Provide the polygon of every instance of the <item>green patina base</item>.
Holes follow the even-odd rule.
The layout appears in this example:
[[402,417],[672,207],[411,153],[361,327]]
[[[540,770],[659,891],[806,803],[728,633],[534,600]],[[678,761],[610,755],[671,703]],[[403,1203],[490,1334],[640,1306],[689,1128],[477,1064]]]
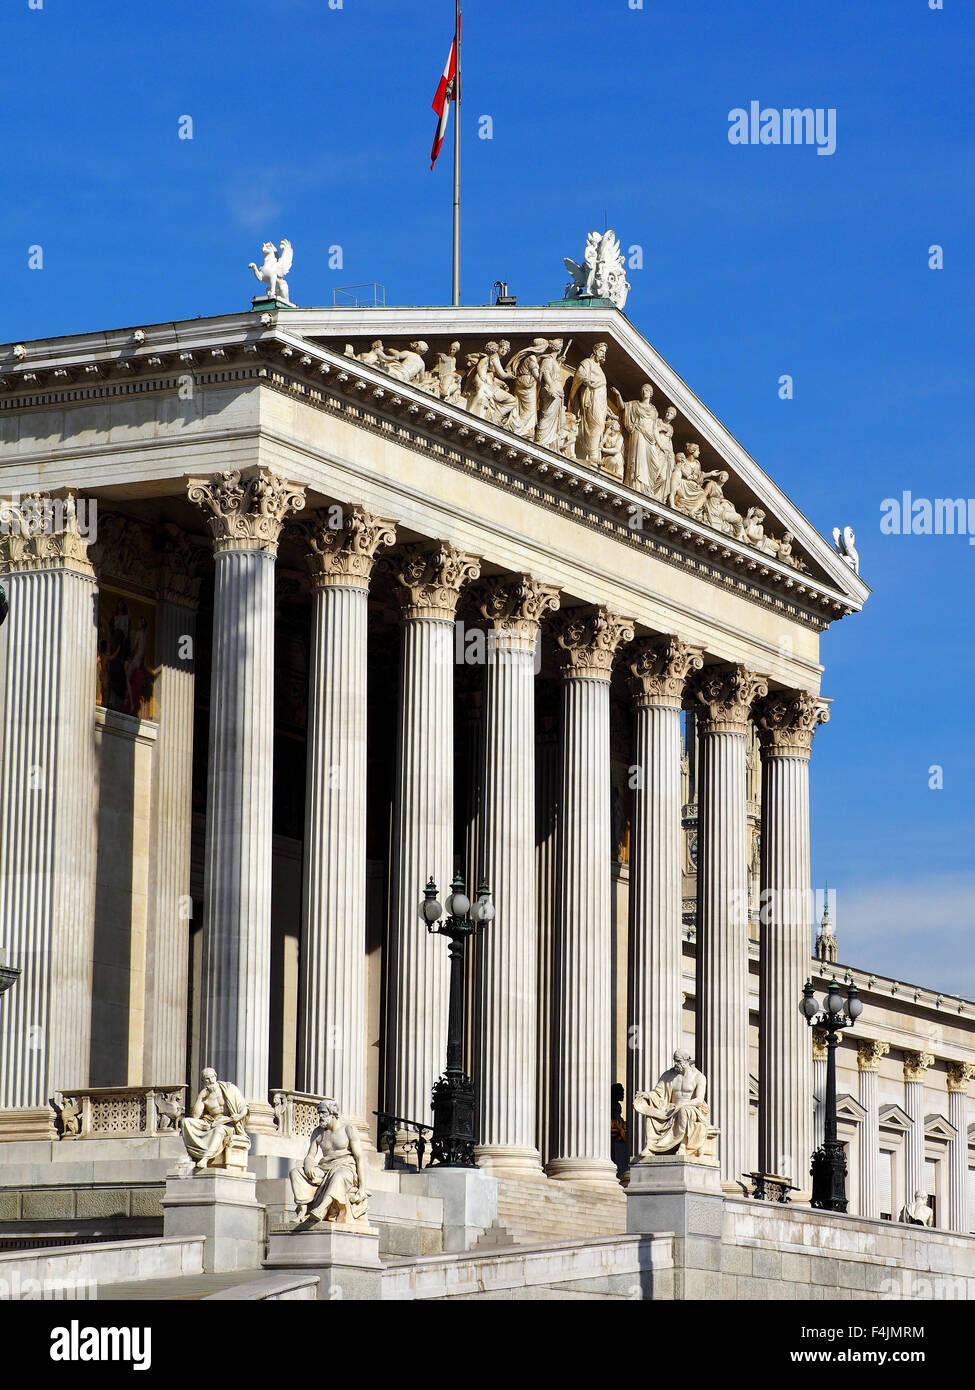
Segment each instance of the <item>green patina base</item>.
[[266,297],[254,297],[252,300],[252,310],[266,310],[270,309],[285,310],[290,310],[299,307],[276,298]]
[[607,308],[612,309],[616,307],[610,299],[602,297],[592,297],[564,299],[548,302],[548,307],[555,308],[583,309],[592,308]]

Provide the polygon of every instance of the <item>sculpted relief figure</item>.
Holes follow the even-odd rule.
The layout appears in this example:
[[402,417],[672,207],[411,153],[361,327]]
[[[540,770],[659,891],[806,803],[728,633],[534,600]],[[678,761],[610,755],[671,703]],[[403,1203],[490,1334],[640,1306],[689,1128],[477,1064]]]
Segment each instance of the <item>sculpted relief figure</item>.
[[674,419],[677,412],[670,406],[661,418],[652,400],[653,388],[649,383],[644,383],[639,400],[626,402],[616,388],[612,388],[612,394],[618,405],[626,436],[626,460],[625,481],[627,485],[663,501],[668,496],[674,464],[674,457],[672,441]]
[[570,389],[568,407],[576,412],[579,424],[575,447],[576,457],[595,466],[599,466],[603,432],[607,411],[607,381],[603,368],[609,346],[604,341],[595,344],[589,357],[583,360],[576,370]]
[[465,382],[467,408],[473,415],[500,424],[504,423],[516,405],[515,397],[506,389],[505,382],[510,381],[512,377],[502,364],[501,357],[510,350],[510,344],[503,340],[499,342],[489,341],[483,351],[469,354],[467,358],[468,373]]
[[508,364],[508,371],[513,380],[513,390],[515,404],[507,419],[507,428],[520,437],[528,439],[534,438],[538,420],[538,394],[541,375],[541,361],[549,345],[545,339],[535,339],[530,347],[514,354]]
[[710,1125],[710,1111],[706,1098],[707,1079],[694,1065],[689,1053],[678,1050],[673,1055],[673,1067],[664,1072],[651,1092],[638,1092],[633,1100],[634,1110],[647,1117],[646,1142],[640,1157],[674,1153],[700,1156],[706,1147]]
[[539,357],[539,378],[537,420],[535,431],[535,442],[553,450],[558,450],[563,425],[564,407],[564,387],[562,375],[562,363],[567,352],[562,339],[556,338],[549,341],[548,350]]
[[232,1148],[246,1154],[251,1146],[243,1125],[248,1113],[247,1103],[239,1089],[230,1083],[218,1080],[216,1072],[211,1068],[205,1068],[202,1074],[202,1088],[189,1112],[181,1121],[181,1134],[186,1152],[198,1171],[211,1167],[227,1167]]
[[807,566],[793,551],[794,536],[787,531],[780,540],[765,531],[766,513],[759,507],[749,507],[743,517],[723,490],[730,476],[726,469],[703,470],[698,443],[691,441],[676,456],[673,445],[675,406],[660,414],[653,400],[653,386],[646,381],[637,400],[625,401],[617,387],[609,387],[604,367],[608,352],[607,342],[596,342],[568,378],[568,400],[563,372],[571,345],[560,338],[536,338],[513,354],[508,340],[491,341],[466,354],[464,369],[458,369],[459,341],[451,341],[447,351],[436,352],[432,369],[426,366],[429,344],[418,339],[404,348],[387,348],[379,338],[359,353],[351,343],[345,346],[345,355],[388,373],[393,379],[426,391],[444,401],[463,406],[473,415],[599,471],[800,571]]
[[438,353],[433,370],[430,374],[430,390],[445,402],[453,404],[462,404],[462,376],[457,370],[457,355],[460,349],[460,343],[455,341],[450,344],[447,353]]
[[611,410],[607,416],[603,434],[601,449],[601,469],[616,480],[623,480],[625,471],[624,457],[625,441],[618,417]]
[[319,1102],[318,1111],[319,1123],[312,1133],[306,1155],[300,1167],[291,1168],[290,1177],[299,1223],[308,1219],[320,1222],[335,1221],[346,1223],[360,1222],[365,1218],[368,1202],[361,1146],[355,1128],[341,1119],[338,1106],[333,1100]]

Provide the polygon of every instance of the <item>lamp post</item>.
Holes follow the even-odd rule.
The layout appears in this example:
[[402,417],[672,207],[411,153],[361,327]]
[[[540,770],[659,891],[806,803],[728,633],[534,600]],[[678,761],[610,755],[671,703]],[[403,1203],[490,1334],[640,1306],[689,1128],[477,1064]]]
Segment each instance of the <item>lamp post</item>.
[[833,1211],[847,1212],[846,1180],[847,1167],[843,1143],[837,1139],[836,1086],[836,1049],[840,1032],[845,1028],[852,1027],[864,1007],[854,984],[848,987],[845,1013],[840,987],[835,978],[831,981],[821,1012],[815,998],[812,980],[807,981],[799,1008],[809,1025],[823,1027],[827,1036],[827,1068],[825,1126],[824,1142],[812,1156],[812,1207]]
[[445,1071],[433,1087],[432,1098],[434,1121],[430,1165],[456,1167],[474,1167],[474,1122],[475,1100],[473,1080],[463,1070],[464,996],[464,961],[467,939],[480,933],[496,915],[488,885],[483,881],[477,891],[477,900],[472,909],[462,876],[458,874],[453,881],[445,909],[437,899],[437,886],[432,877],[428,881],[421,910],[428,932],[448,936],[450,965],[447,1055]]

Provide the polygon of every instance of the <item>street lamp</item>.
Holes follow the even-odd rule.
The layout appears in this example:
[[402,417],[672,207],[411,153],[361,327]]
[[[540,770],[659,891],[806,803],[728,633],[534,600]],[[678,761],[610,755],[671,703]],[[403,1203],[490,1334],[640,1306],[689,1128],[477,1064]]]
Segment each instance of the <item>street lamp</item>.
[[450,981],[446,1069],[434,1086],[432,1094],[434,1121],[431,1149],[431,1166],[474,1167],[474,1122],[475,1100],[473,1081],[463,1070],[464,989],[466,938],[478,935],[496,915],[488,884],[481,882],[473,909],[462,877],[459,873],[453,880],[445,909],[437,899],[437,885],[431,876],[426,887],[421,912],[429,933],[445,935],[449,938]]
[[831,982],[821,1011],[815,998],[812,980],[807,981],[799,1007],[809,1026],[821,1026],[827,1034],[827,1073],[825,1107],[825,1133],[823,1145],[812,1155],[811,1175],[813,1180],[811,1207],[833,1211],[847,1212],[846,1182],[847,1170],[844,1144],[837,1139],[836,1088],[836,1062],[835,1055],[839,1033],[845,1028],[853,1026],[864,1008],[857,989],[851,982],[847,990],[846,1013],[839,985],[835,978]]
[[0,626],[2,626],[8,615],[9,608],[6,593],[3,587],[0,585]]

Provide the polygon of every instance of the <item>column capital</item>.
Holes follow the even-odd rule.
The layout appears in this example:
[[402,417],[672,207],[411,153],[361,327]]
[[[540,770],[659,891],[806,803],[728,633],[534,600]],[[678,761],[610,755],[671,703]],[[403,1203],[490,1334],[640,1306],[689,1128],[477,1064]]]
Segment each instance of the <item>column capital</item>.
[[826,1061],[828,1054],[828,1035],[826,1029],[818,1026],[812,1028],[812,1047],[813,1059],[819,1061]]
[[661,636],[641,639],[630,646],[625,659],[630,675],[629,683],[634,705],[638,707],[656,705],[681,707],[686,680],[703,666],[703,651],[691,646],[675,636]]
[[830,720],[829,705],[825,700],[803,691],[782,690],[773,692],[756,704],[755,714],[763,756],[767,758],[788,756],[809,758],[815,727]]
[[562,613],[552,626],[558,644],[562,677],[567,678],[588,677],[609,680],[615,656],[619,646],[634,640],[633,622],[602,606],[573,608]]
[[307,519],[292,523],[288,533],[294,533],[306,546],[304,557],[315,589],[330,587],[350,587],[368,589],[379,548],[392,545],[396,539],[395,523],[376,516],[360,506],[341,508],[341,516],[338,526],[331,523],[333,512],[329,510],[309,515]]
[[923,1080],[925,1071],[935,1062],[934,1054],[922,1051],[905,1051],[903,1058],[903,1069],[905,1082],[919,1082]]
[[474,596],[474,601],[480,614],[492,625],[496,641],[526,639],[533,645],[544,615],[561,607],[558,587],[544,584],[527,574],[490,576],[482,582]]
[[420,543],[406,545],[402,551],[385,562],[402,592],[400,596],[403,616],[407,618],[433,618],[453,622],[461,589],[480,577],[480,558],[463,552],[448,542],[433,546]]
[[975,1076],[975,1063],[948,1061],[947,1066],[947,1089],[949,1093],[958,1092],[967,1094],[969,1084]]
[[168,523],[163,526],[159,539],[161,554],[158,575],[159,599],[172,604],[193,609],[197,607],[203,575],[204,561],[209,557],[204,542],[195,540],[191,535],[172,523]]
[[857,1041],[857,1054],[858,1068],[860,1072],[878,1072],[880,1059],[890,1052],[890,1044],[884,1041],[868,1039]]
[[75,572],[89,578],[95,574],[87,550],[93,535],[81,535],[78,523],[76,494],[70,491],[38,492],[21,495],[17,500],[0,500],[0,577],[22,571],[56,569]]
[[691,680],[691,694],[696,706],[700,730],[704,733],[745,733],[748,729],[752,704],[769,693],[766,679],[742,665],[708,665]]
[[227,470],[204,477],[186,478],[188,499],[204,510],[216,553],[231,551],[260,551],[275,557],[282,527],[292,512],[303,509],[305,502],[304,486],[293,484],[264,468],[246,470]]

